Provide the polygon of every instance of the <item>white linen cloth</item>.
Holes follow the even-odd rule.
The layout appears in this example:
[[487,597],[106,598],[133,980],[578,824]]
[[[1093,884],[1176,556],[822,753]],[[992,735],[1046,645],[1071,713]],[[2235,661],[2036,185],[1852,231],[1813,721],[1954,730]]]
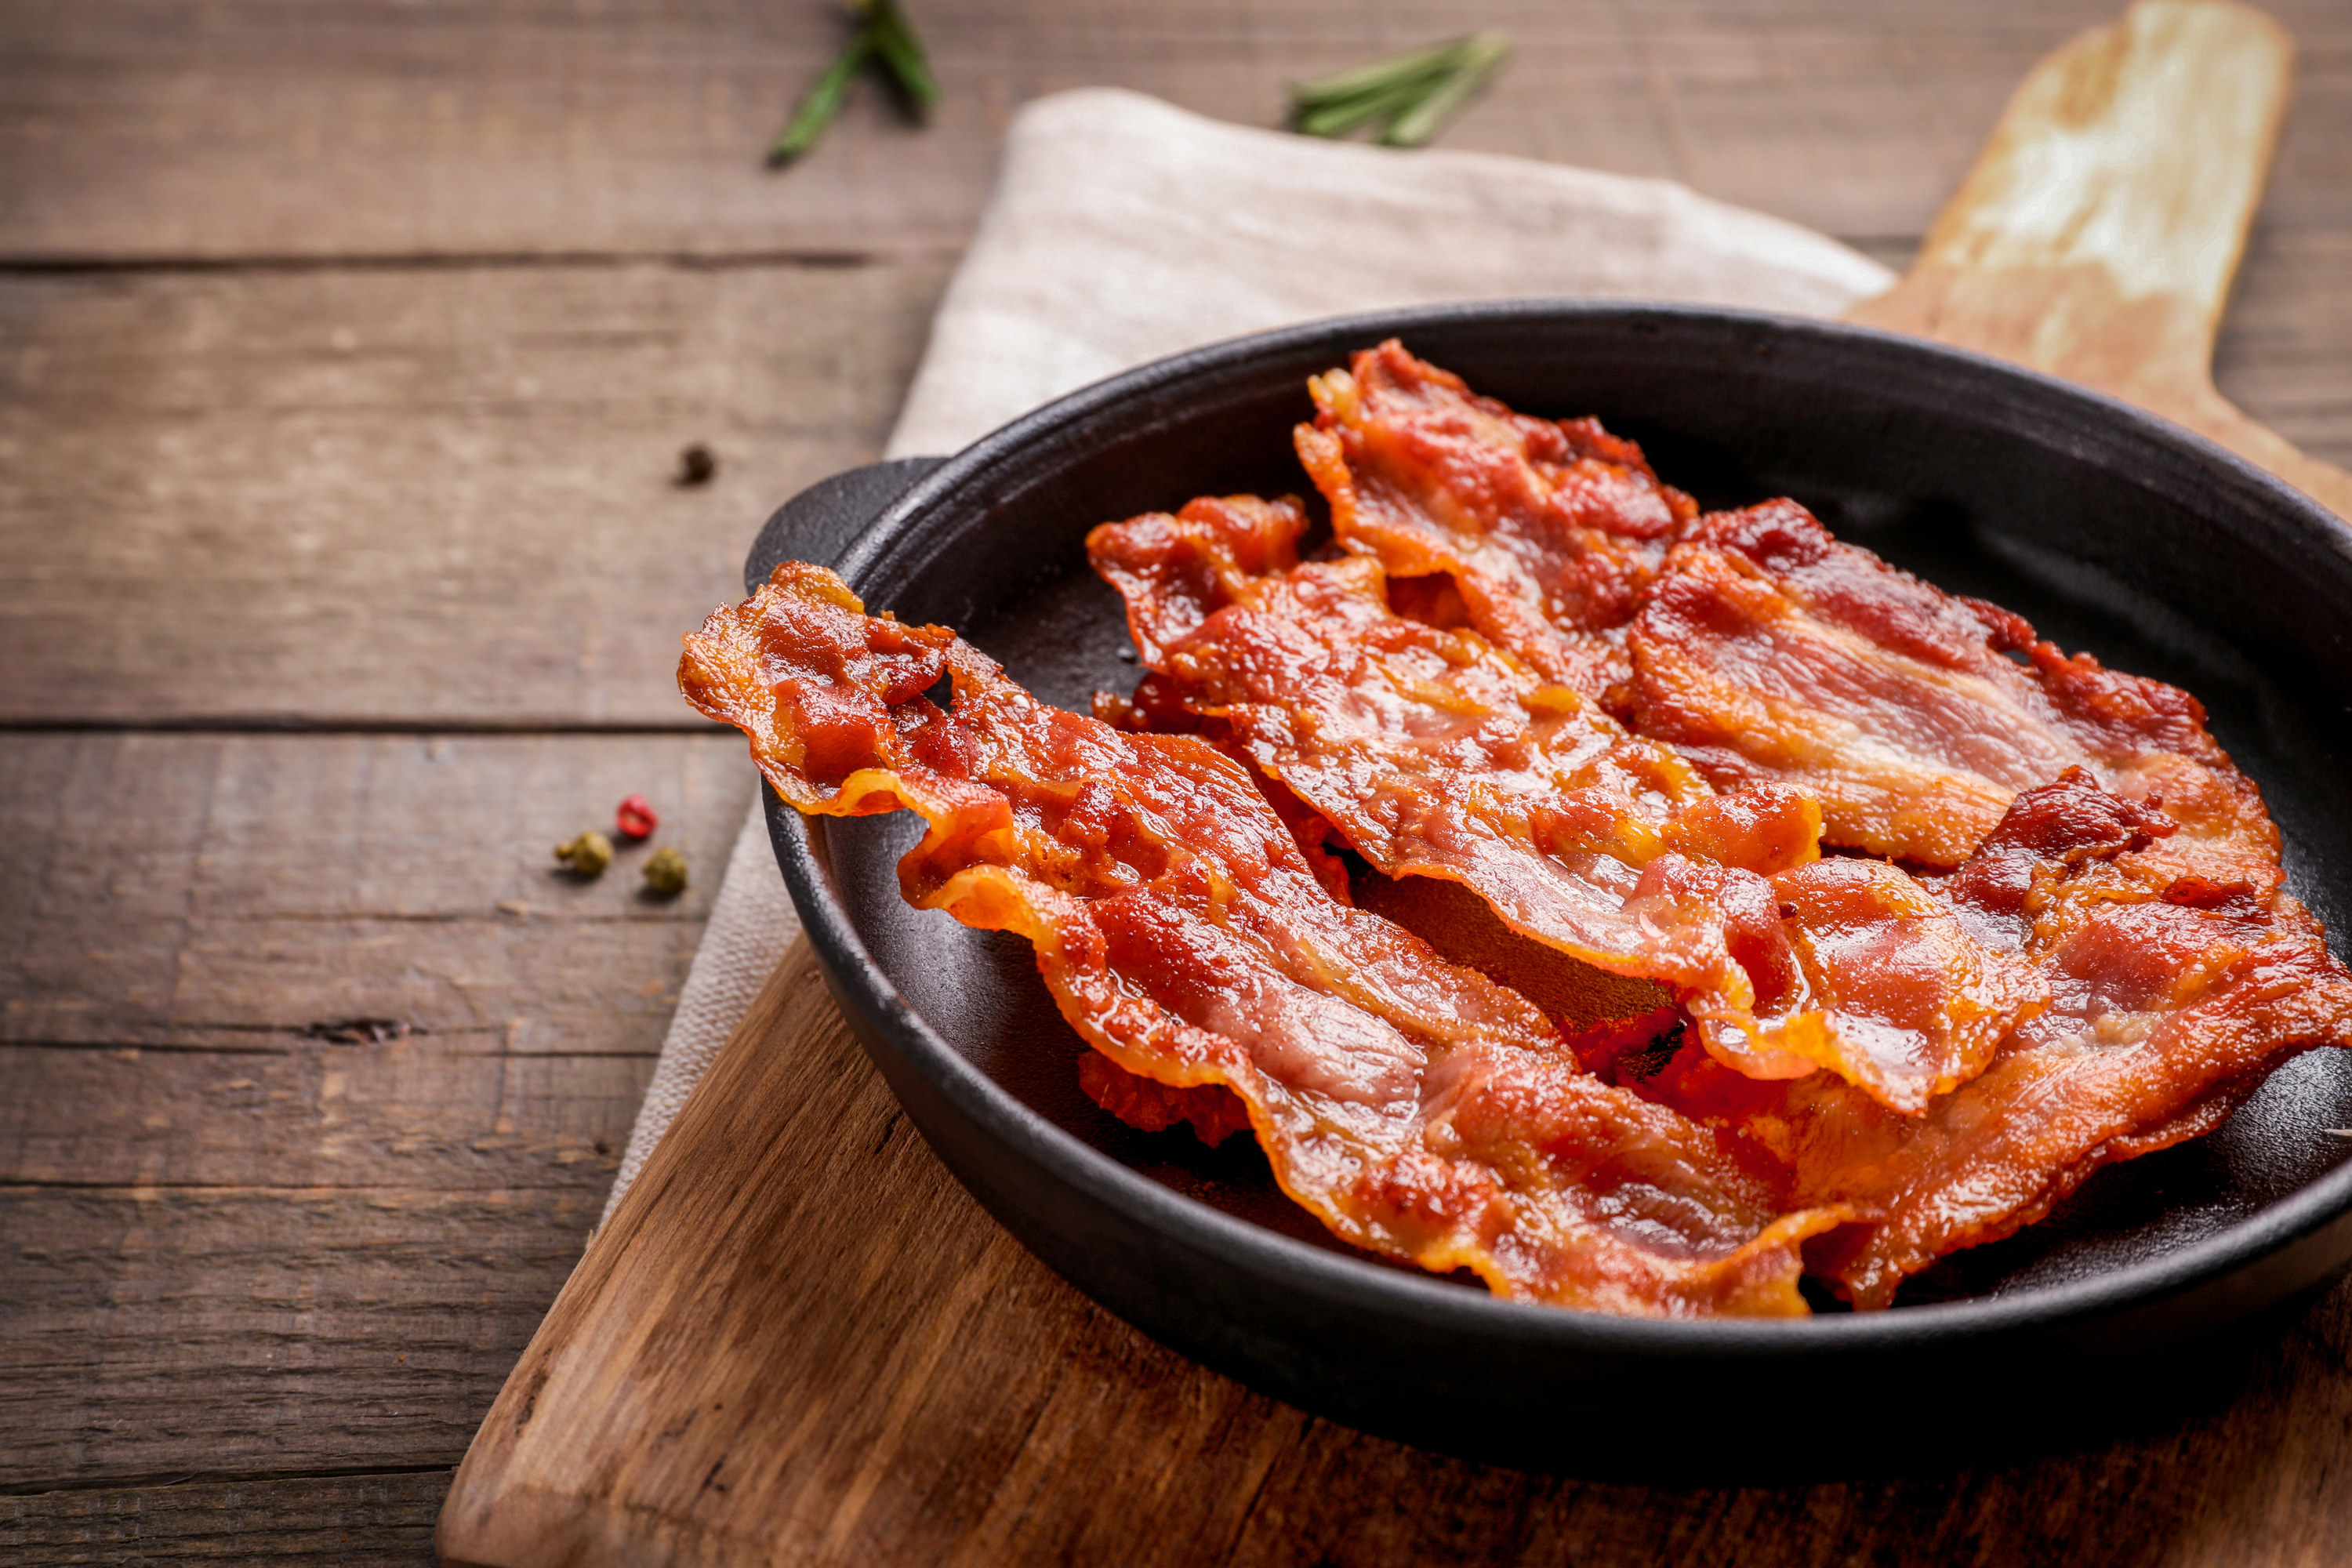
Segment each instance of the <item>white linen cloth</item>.
[[[1321,317],[1423,303],[1538,296],[1662,300],[1831,316],[1892,286],[1894,274],[1841,244],[1782,220],[1708,200],[1677,184],[1494,155],[1335,143],[1212,121],[1131,91],[1094,89],[1064,92],[1029,103],[1013,123],[995,192],[943,302],[887,455],[947,455],[1035,405],[1135,364],[1215,340]],[[799,931],[756,805],[737,845],[607,1205],[608,1215]]]

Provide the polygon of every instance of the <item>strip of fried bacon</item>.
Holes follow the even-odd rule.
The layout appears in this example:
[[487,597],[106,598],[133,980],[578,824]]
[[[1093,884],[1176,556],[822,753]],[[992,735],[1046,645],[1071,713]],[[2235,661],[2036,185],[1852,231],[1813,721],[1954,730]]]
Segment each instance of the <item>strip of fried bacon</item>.
[[[1445,963],[1411,932],[1330,896],[1241,765],[1194,737],[1137,735],[1039,704],[951,632],[869,616],[838,578],[818,567],[787,563],[751,601],[714,614],[687,642],[679,684],[701,711],[745,730],[768,782],[800,811],[836,816],[913,808],[929,829],[899,867],[904,895],[973,926],[1026,935],[1066,1019],[1120,1068],[1179,1089],[1222,1084],[1240,1098],[1282,1188],[1345,1241],[1443,1273],[1466,1267],[1503,1295],[1635,1315],[1801,1314],[1800,1244],[1855,1211],[1785,1209],[1774,1172],[1741,1163],[1739,1142],[1590,1076],[1530,1004],[1475,973]],[[954,679],[949,710],[924,696],[944,672]]]
[[1213,1148],[1233,1135],[1252,1130],[1246,1108],[1232,1091],[1216,1083],[1178,1088],[1129,1071],[1100,1052],[1089,1050],[1079,1060],[1080,1089],[1093,1100],[1125,1123],[1147,1132],[1163,1131],[1183,1121],[1201,1142]]
[[2160,812],[2103,789],[2085,770],[2019,794],[1976,856],[1932,888],[1985,942],[2030,960],[2053,980],[2053,1004],[2010,1035],[1988,1069],[1916,1116],[1900,1116],[1825,1078],[1777,1086],[1734,1079],[1716,1063],[1688,1053],[1643,1089],[1696,1116],[1742,1128],[1790,1163],[1799,1203],[1853,1202],[1880,1214],[1808,1247],[1809,1265],[1864,1309],[1888,1306],[1903,1279],[1950,1252],[2005,1237],[2038,1220],[2098,1168],[2210,1131],[2283,1060],[2306,1048],[2352,1044],[2352,976],[2327,949],[2319,925],[2284,888],[2276,859],[2258,848],[2197,841]]
[[2020,617],[1984,603],[1954,597],[1891,567],[1870,552],[1839,542],[1801,505],[1785,500],[1701,518],[1671,552],[1628,637],[1634,669],[1630,721],[1643,735],[1675,745],[1721,787],[1782,783],[1822,803],[1826,842],[1947,868],[1968,859],[2020,793],[2082,766],[2128,799],[2155,800],[2193,837],[2277,844],[2257,793],[2205,731],[2200,705],[2175,687],[2105,669],[2088,654],[2067,658]]
[[1383,872],[1480,879],[1509,920],[1580,958],[1617,973],[1649,974],[1641,952],[1654,942],[1622,908],[1648,864],[1672,842],[1705,836],[1718,858],[1767,872],[1812,857],[1816,828],[1799,801],[1783,791],[1750,819],[1728,825],[1710,787],[1673,752],[1633,739],[1611,720],[1465,629],[1441,629],[1391,611],[1380,564],[1365,557],[1301,564],[1296,545],[1308,521],[1295,500],[1196,500],[1179,515],[1150,514],[1096,529],[1088,538],[1089,560],[1125,596],[1129,626],[1146,666],[1171,682],[1188,713],[1218,721],[1218,736],[1318,810]]
[[1966,859],[2019,793],[2081,765],[2131,799],[2158,799],[2189,834],[2226,837],[2268,833],[2258,794],[2213,742],[2195,699],[2164,683],[2106,670],[2087,654],[2068,658],[2008,611],[1946,595],[1855,547],[1839,543],[1793,500],[1700,518],[1689,498],[1658,483],[1638,448],[1588,420],[1548,421],[1517,414],[1389,342],[1310,383],[1319,416],[1295,434],[1299,455],[1329,504],[1338,542],[1381,561],[1394,578],[1442,574],[1457,588],[1469,621],[1492,642],[1588,697],[1606,699],[1642,737],[1675,746],[1720,788],[1781,783],[1821,803],[1824,844],[1948,868]]
[[1308,382],[1318,418],[1294,432],[1298,456],[1329,505],[1335,535],[1349,550],[1371,555],[1396,579],[1447,574],[1462,597],[1469,621],[1490,641],[1586,698],[1598,698],[1630,675],[1623,632],[1668,549],[1698,511],[1691,497],[1660,482],[1635,444],[1610,435],[1594,419],[1542,420],[1472,393],[1459,377],[1418,360],[1393,339]]
[[1952,914],[1893,868],[1853,860],[1815,865],[1816,810],[1794,792],[1770,787],[1718,796],[1666,749],[1630,735],[1606,714],[1465,627],[1436,627],[1391,609],[1381,563],[1364,555],[1300,563],[1296,546],[1307,521],[1295,501],[1197,500],[1177,515],[1148,514],[1094,531],[1088,551],[1097,571],[1121,591],[1141,657],[1227,744],[1319,813],[1382,875],[1444,878],[1475,889],[1510,928],[1604,971],[1671,984],[1713,1053],[1751,1077],[1791,1078],[1827,1067],[1895,1109],[1913,1111],[1981,1069],[2002,1035],[2043,999],[2030,968],[1974,942]]

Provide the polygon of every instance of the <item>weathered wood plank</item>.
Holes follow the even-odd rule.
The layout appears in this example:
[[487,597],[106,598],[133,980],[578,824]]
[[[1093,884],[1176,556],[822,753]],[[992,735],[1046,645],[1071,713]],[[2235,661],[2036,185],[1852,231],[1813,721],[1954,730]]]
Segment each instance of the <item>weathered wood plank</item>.
[[353,1188],[386,1184],[448,1192],[549,1188],[599,1196],[617,1167],[653,1066],[646,1056],[515,1054],[479,1038],[428,1037],[353,1047],[305,1040],[281,1048],[236,1051],[59,1048],[0,1045],[0,1184],[133,1187],[156,1190],[199,1187]]
[[[1025,0],[913,6],[946,91],[929,131],[903,127],[869,89],[815,156],[781,177],[759,167],[761,151],[843,32],[826,8],[719,0],[531,9],[467,0],[312,6],[262,0],[191,8],[162,0],[53,5],[16,0],[0,18],[0,253],[16,258],[951,249],[970,232],[1010,112],[1027,97],[1075,85],[1129,85],[1241,123],[1276,123],[1285,80],[1464,30],[1465,16],[1436,0],[1366,8],[1339,0],[1169,5]],[[1917,234],[1954,186],[2014,83],[2033,61],[2075,31],[2111,19],[2115,0],[1942,0],[1892,8],[1863,0],[1681,0],[1666,5],[1503,0],[1475,18],[1516,38],[1517,63],[1447,142],[1687,180],[1704,191],[1844,235]],[[2330,0],[2275,0],[2270,7],[2304,45],[2303,76],[2273,216],[2291,225],[2352,223],[2352,18]]]
[[2214,377],[2221,393],[2305,452],[2344,467],[2352,467],[2352,230],[2294,231],[2257,224],[2215,353]]
[[[700,725],[673,688],[678,637],[723,598],[740,597],[741,554],[767,512],[803,485],[877,454],[919,351],[945,261],[866,267],[456,268],[0,277],[0,721],[154,721],[205,717],[412,723]],[[699,489],[673,484],[681,447],[695,440],[715,449],[719,475]]]
[[[215,733],[29,733],[0,748],[0,1483],[452,1463],[596,1220],[753,781],[730,736],[218,736]],[[634,850],[593,885],[554,872],[547,847],[643,792],[664,816],[654,844],[677,844],[699,877],[672,903],[640,897]],[[396,1019],[417,1035],[345,1045],[302,1035],[306,1025],[355,1016]]]
[[2352,473],[2303,451],[2218,395],[2211,373],[2223,306],[2265,186],[2291,81],[2293,45],[2283,30],[2253,9],[2224,4],[2149,4],[2053,53],[2022,82],[1962,187],[1938,216],[1916,262],[1894,289],[1852,308],[1849,319],[1974,350],[2074,381],[2153,411],[2230,449],[2343,516],[2352,516]]
[[564,922],[494,916],[478,920],[175,922],[115,921],[98,929],[38,928],[33,940],[7,957],[8,1027],[26,1041],[83,1044],[217,1042],[352,1017],[394,1018],[434,1036],[467,1036],[485,1049],[646,1054],[657,1048],[700,931],[692,921],[665,919]]
[[419,1568],[429,1563],[432,1521],[449,1481],[446,1469],[401,1473],[226,1481],[59,1492],[0,1499],[0,1548],[18,1568],[80,1563],[328,1561],[355,1568],[376,1564]]
[[450,1192],[429,1187],[0,1187],[0,1487],[197,1474],[249,1475],[453,1463],[578,1253],[602,1204],[602,1179],[572,1185]]
[[[0,1039],[36,1043],[280,1047],[306,1025],[357,1016],[394,1019],[478,1051],[647,1054],[656,1049],[755,783],[738,737],[710,735],[612,737],[360,736],[320,737],[57,733],[12,736],[0,757]],[[636,871],[648,849],[627,850],[604,878],[583,885],[554,866],[551,847],[586,826],[609,827],[614,803],[627,793],[645,793],[666,816],[654,841],[679,846],[695,878],[676,901],[647,897]]]
[[[2340,1455],[2352,1415],[2352,1284],[2342,1284],[2231,1352],[2203,1349],[2162,1369],[2170,1408],[2150,1426],[2077,1452],[2036,1452],[2036,1433],[1961,1471],[1784,1488],[1717,1489],[1604,1485],[1467,1464],[1349,1431],[1254,1394],[1151,1342],[1061,1283],[988,1218],[916,1138],[825,997],[803,949],[783,965],[534,1338],[455,1482],[439,1543],[458,1561],[485,1563],[1020,1562],[1364,1565],[1445,1561],[1567,1564],[2117,1563],[2318,1563],[2352,1527],[2352,1478]],[[1888,1406],[1862,1390],[1824,1390],[1868,1420],[1928,1420],[1961,1390],[1913,1391]],[[1693,1420],[1750,1420],[1769,1443],[1770,1414],[1717,1410]]]
[[[617,268],[0,279],[0,442],[1,721],[173,721],[240,715],[325,721],[691,724],[670,680],[677,635],[737,588],[740,552],[765,510],[803,484],[876,451],[919,345],[944,263],[840,269]],[[2261,227],[2219,353],[2221,389],[2315,456],[2351,463],[2352,235]],[[709,439],[722,465],[709,488],[681,490],[668,481],[679,446]]]
[[[455,1460],[598,1213],[754,781],[737,740],[722,735],[489,737],[20,734],[0,748],[0,1487],[73,1479],[443,1464]],[[698,877],[671,903],[640,896],[632,850],[600,881],[583,885],[552,869],[548,849],[635,791],[650,796]],[[305,1025],[358,1016],[391,1018],[422,1032],[385,1041],[338,1044],[303,1035]]]

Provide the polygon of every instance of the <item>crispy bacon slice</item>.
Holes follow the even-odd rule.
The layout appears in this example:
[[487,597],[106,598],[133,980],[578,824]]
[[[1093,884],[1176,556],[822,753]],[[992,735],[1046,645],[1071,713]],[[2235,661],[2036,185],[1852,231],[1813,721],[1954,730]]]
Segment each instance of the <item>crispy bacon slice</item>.
[[2168,813],[2198,837],[2246,836],[2276,847],[2258,794],[2205,731],[2200,705],[2178,688],[2104,669],[2090,655],[2066,658],[2021,618],[1990,605],[1951,596],[1830,535],[1801,505],[1785,500],[1702,518],[1673,550],[1628,637],[1635,676],[1629,721],[1643,735],[1675,745],[1720,787],[1781,783],[1822,802],[1826,842],[1948,868],[1972,855],[2020,791],[2050,782],[2071,765],[2087,768],[2128,799],[2161,799]]
[[[1588,1074],[1528,1003],[1473,972],[1446,964],[1409,931],[1331,897],[1242,767],[1194,737],[1134,735],[1039,704],[949,631],[874,617],[823,568],[787,563],[751,601],[714,614],[687,642],[679,683],[698,709],[746,731],[764,774],[784,800],[813,815],[916,809],[930,826],[899,868],[905,896],[979,928],[1018,931],[1035,945],[1042,974],[1073,1027],[1118,1067],[1178,1089],[1221,1084],[1239,1096],[1283,1189],[1346,1241],[1441,1272],[1466,1267],[1503,1295],[1637,1315],[1801,1314],[1799,1244],[1855,1211],[1785,1211],[1772,1177],[1738,1164],[1735,1142]],[[953,705],[943,711],[923,695],[945,672],[954,678]]]
[[1981,938],[2032,961],[2053,979],[2053,1005],[2011,1034],[1989,1068],[1914,1117],[1899,1116],[1829,1079],[1784,1087],[1730,1081],[1717,1064],[1686,1056],[1643,1088],[1696,1116],[1738,1126],[1784,1155],[1796,1174],[1797,1203],[1856,1203],[1882,1215],[1810,1246],[1809,1263],[1864,1309],[1888,1306],[1903,1278],[1955,1250],[2003,1237],[2039,1219],[2098,1168],[2210,1131],[2283,1060],[2308,1047],[2352,1043],[2352,976],[2327,949],[2317,923],[2282,887],[2276,861],[2258,849],[2197,842],[2159,812],[2106,791],[2079,768],[2019,795],[1976,856],[1934,889]]
[[1671,543],[1698,511],[1691,497],[1659,482],[1636,444],[1612,436],[1592,419],[1549,421],[1521,415],[1471,392],[1459,377],[1420,361],[1393,340],[1353,356],[1350,368],[1309,379],[1318,417],[1294,432],[1297,454],[1330,507],[1335,535],[1346,548],[1377,558],[1394,578],[1449,574],[1475,628],[1551,680],[1594,699],[1630,674],[1622,632]]
[[[1537,573],[1496,570],[1499,560],[1612,561],[1643,605],[1625,636],[1635,677],[1612,700],[1643,737],[1674,743],[1720,788],[1784,783],[1822,802],[1825,842],[1962,870],[1939,884],[1834,858],[1775,877],[1869,877],[1881,884],[1843,925],[1852,940],[1880,944],[1904,931],[1907,904],[1926,934],[1960,927],[1982,952],[2034,967],[2052,1003],[1995,1043],[1980,1029],[1958,1071],[1926,1083],[1926,1114],[1909,1117],[1827,1075],[1778,1086],[1738,1076],[1690,1049],[1644,1089],[1752,1132],[1790,1154],[1807,1199],[1874,1204],[1887,1216],[1810,1249],[1861,1305],[1885,1305],[1902,1278],[1948,1251],[2006,1235],[2038,1217],[2100,1165],[2209,1131],[2282,1058],[2312,1044],[2345,1042],[2343,973],[2309,916],[2280,890],[2277,837],[2255,790],[2210,738],[2196,700],[2175,689],[2063,656],[2013,614],[1943,594],[1831,537],[1792,501],[1706,517],[1657,533],[1656,552],[1594,551],[1555,510],[1494,503],[1523,425],[1460,413],[1466,394],[1386,352],[1322,396],[1321,435],[1299,438],[1346,542],[1405,570],[1429,566],[1486,585],[1507,584],[1579,648],[1612,622],[1605,598],[1544,594]],[[1730,921],[1765,1014],[1780,954],[1761,950],[1773,928],[1750,890]],[[2051,824],[2146,811],[2141,839],[2070,838]],[[1664,858],[1652,868],[1653,886],[1697,880],[1738,904],[1737,880]],[[1398,430],[1440,427],[1455,442],[1441,462],[1420,462]],[[1531,638],[1523,623],[1490,610],[1469,617],[1515,650]],[[1892,967],[1933,972],[1950,947],[1931,939]],[[2037,888],[2034,919],[2020,926],[2028,881]]]
[[1476,890],[1510,928],[1609,973],[1666,982],[1692,1014],[1710,1051],[1753,1077],[1790,1078],[1827,1067],[1896,1109],[1915,1110],[1981,1068],[2005,1030],[2042,1003],[2030,969],[1972,941],[1951,914],[1893,868],[1854,862],[1811,868],[1817,826],[1811,804],[1783,789],[1716,796],[1667,750],[1627,734],[1612,719],[1465,628],[1442,629],[1391,610],[1381,564],[1366,556],[1299,563],[1295,545],[1307,521],[1295,501],[1196,500],[1177,515],[1148,514],[1094,531],[1089,557],[1124,595],[1140,655],[1195,717],[1214,722],[1232,749],[1314,808],[1383,875],[1456,880]]
[[1132,1073],[1098,1051],[1088,1051],[1080,1058],[1078,1074],[1081,1089],[1099,1105],[1128,1124],[1144,1131],[1160,1131],[1184,1121],[1201,1141],[1213,1148],[1231,1136],[1252,1130],[1245,1105],[1231,1090],[1213,1083],[1181,1089]]
[[1947,595],[1835,541],[1790,500],[1698,519],[1690,498],[1658,482],[1637,447],[1587,420],[1547,421],[1516,414],[1390,342],[1310,382],[1319,416],[1295,433],[1300,458],[1330,504],[1335,535],[1346,548],[1375,556],[1396,579],[1442,574],[1457,588],[1467,620],[1493,643],[1588,698],[1606,698],[1643,737],[1676,745],[1719,787],[1780,782],[1822,803],[1825,843],[1948,868],[1967,858],[2018,793],[2082,765],[2132,799],[2159,798],[2189,833],[2230,836],[2265,828],[2257,794],[2205,731],[2201,707],[2177,688],[2106,670],[2087,655],[2067,658],[2010,612]]
[[1129,625],[1145,664],[1172,685],[1188,713],[1216,721],[1237,751],[1315,807],[1383,872],[1482,881],[1510,919],[1582,959],[1620,973],[1648,973],[1636,956],[1649,941],[1622,907],[1686,806],[1705,808],[1685,837],[1714,826],[1710,845],[1732,859],[1743,848],[1776,868],[1812,854],[1812,826],[1791,796],[1785,817],[1745,822],[1751,843],[1733,847],[1710,788],[1672,752],[1634,740],[1612,721],[1467,631],[1440,629],[1391,612],[1381,567],[1367,557],[1300,564],[1295,545],[1307,521],[1297,503],[1242,497],[1194,500],[1178,516],[1149,514],[1093,531],[1089,559],[1126,597]]
[[1843,858],[1818,859],[1764,878],[1668,854],[1652,864],[1631,907],[1685,939],[1695,934],[1727,956],[1712,970],[1714,981],[1679,994],[1710,1055],[1751,1079],[1799,1079],[1822,1066],[1892,1110],[1914,1114],[1983,1070],[2008,1031],[2048,1005],[2048,985],[2029,963],[1974,938],[1962,921],[1903,871],[1884,863]]
[[2099,1167],[2210,1131],[2282,1061],[2305,1048],[2352,1042],[2352,976],[2327,949],[2319,925],[2284,889],[2277,858],[2268,845],[2200,840],[2150,806],[2101,788],[2088,772],[2072,768],[2054,782],[2020,794],[1978,854],[1942,886],[1943,894],[1990,941],[2009,940],[2053,980],[2053,1005],[2015,1032],[1992,1067],[1915,1122],[1894,1128],[1860,1104],[1824,1106],[1801,1119],[1794,1156],[1801,1189],[1885,1205],[1885,1219],[1851,1234],[1862,1245],[1824,1253],[1823,1263],[1860,1305],[1885,1304],[1901,1278],[1950,1250],[2000,1237],[2039,1219]]

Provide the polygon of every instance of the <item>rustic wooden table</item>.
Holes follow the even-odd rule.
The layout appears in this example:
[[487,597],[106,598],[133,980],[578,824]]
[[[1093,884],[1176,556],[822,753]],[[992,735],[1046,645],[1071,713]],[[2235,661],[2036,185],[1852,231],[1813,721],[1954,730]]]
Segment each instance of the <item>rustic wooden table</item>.
[[[1690,0],[1638,9],[1583,0],[1347,6],[1333,0],[915,0],[947,97],[929,129],[901,126],[868,89],[804,166],[770,175],[758,153],[841,26],[815,4],[427,4],[10,0],[0,7],[0,1547],[11,1563],[293,1555],[419,1563],[454,1466],[598,1213],[751,785],[740,742],[692,719],[670,684],[677,634],[733,591],[749,534],[780,498],[879,447],[1016,104],[1046,89],[1108,81],[1248,123],[1276,120],[1284,79],[1482,24],[1514,35],[1517,63],[1446,142],[1659,175],[1818,226],[1900,266],[2027,67],[2115,0]],[[2301,1310],[2177,1424],[2091,1453],[1898,1481],[1666,1494],[1444,1463],[1318,1467],[1311,1493],[1265,1499],[1251,1556],[1350,1564],[1428,1556],[1569,1562],[2320,1561],[2352,1526],[2352,1287]],[[2221,390],[2311,453],[2352,465],[2352,5],[2300,0],[2273,7],[2303,45],[2298,94],[2218,363]],[[631,873],[577,887],[550,873],[547,849],[635,791],[652,796],[698,878],[675,904],[641,899]],[[1959,1389],[1858,1392],[1857,1419],[1927,1419]],[[708,486],[673,484],[680,447],[700,440],[719,455]]]

